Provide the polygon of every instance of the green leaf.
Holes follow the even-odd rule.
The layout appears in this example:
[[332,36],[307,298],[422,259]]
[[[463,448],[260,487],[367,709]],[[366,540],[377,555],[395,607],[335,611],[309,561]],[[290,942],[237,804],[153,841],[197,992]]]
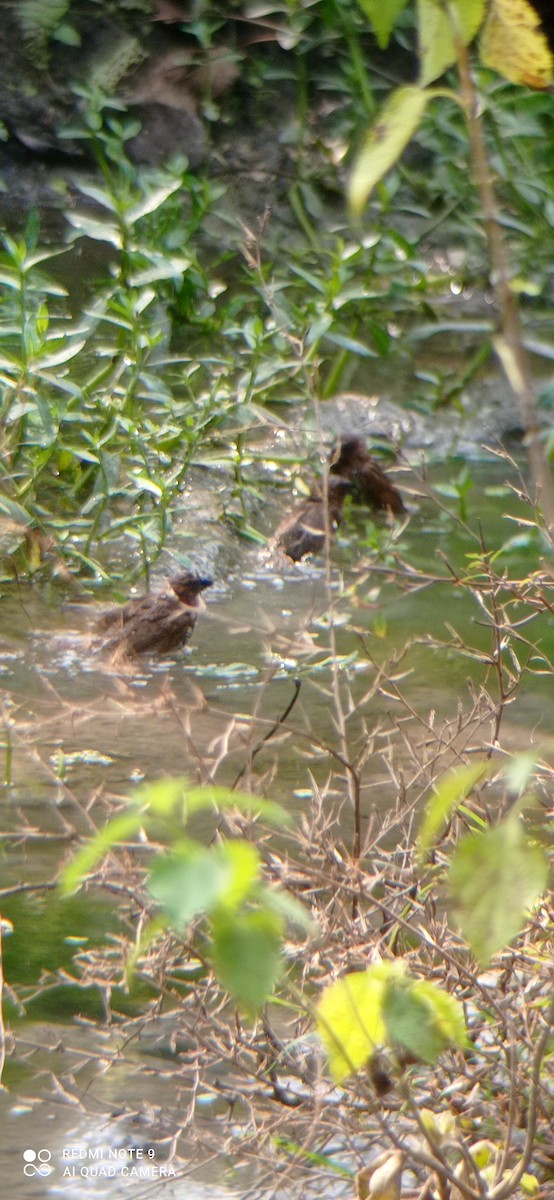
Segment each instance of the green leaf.
[[216,905],[227,883],[226,874],[217,860],[210,857],[209,852],[197,844],[191,843],[169,858],[162,857],[155,864],[148,879],[148,890],[163,910],[172,926],[178,930],[183,930],[193,918],[208,911]]
[[204,786],[186,791],[186,810],[189,815],[208,807],[218,810],[235,809],[254,816],[259,815],[263,820],[280,827],[290,824],[292,818],[281,805],[247,793],[236,792],[231,789],[220,786]]
[[187,820],[193,815],[204,810],[223,811],[233,808],[254,816],[259,816],[269,823],[281,827],[290,823],[292,817],[278,804],[249,794],[238,792],[223,786],[211,786],[191,787],[185,778],[177,777],[158,780],[154,783],[145,785],[136,790],[133,795],[133,802],[143,808],[150,808],[153,813],[163,816],[169,816],[178,812],[182,808],[183,819]]
[[254,911],[218,917],[213,924],[212,964],[220,982],[234,997],[238,1002],[249,1010],[257,1010],[265,1001],[275,986],[282,969],[282,946],[283,924],[276,915],[265,911]]
[[387,1043],[394,1047],[403,1046],[424,1061],[433,1062],[448,1045],[464,1046],[468,1043],[462,1006],[436,985],[411,979],[401,961],[377,963],[364,972],[350,974],[326,988],[318,1005],[316,1019],[318,1032],[324,1046],[333,1078],[339,1084],[350,1074],[364,1066],[379,1046]]
[[376,352],[365,345],[358,340],[339,333],[329,331],[324,335],[327,341],[361,357],[377,357]]
[[424,857],[456,808],[467,796],[477,782],[492,772],[490,763],[481,762],[470,766],[453,770],[442,777],[436,785],[435,793],[427,803],[417,842],[418,855]]
[[406,6],[408,0],[386,0],[385,4],[382,0],[358,0],[359,6],[367,17],[372,27],[379,45],[381,49],[386,49],[388,45],[392,31],[396,23],[398,17]]
[[170,816],[176,811],[179,805],[183,804],[187,785],[187,781],[181,777],[161,778],[151,784],[147,784],[137,789],[133,794],[133,803],[142,809],[148,808],[155,814],[161,816]]
[[72,226],[82,235],[98,241],[106,241],[118,249],[122,248],[122,232],[117,226],[106,221],[91,217],[79,212],[67,212],[67,218]]
[[462,932],[481,965],[486,965],[495,953],[510,942],[522,929],[527,909],[535,903],[547,885],[548,863],[543,849],[527,837],[522,822],[516,813],[511,813],[504,821],[489,830],[468,835],[459,845],[452,860],[448,882],[451,907]]
[[418,1058],[433,1064],[448,1046],[465,1046],[467,1042],[466,1029],[462,1005],[436,985],[423,981],[413,981],[406,977],[399,981],[392,979],[386,989],[383,1006],[387,1037],[392,1043],[402,1046]]
[[155,864],[150,874],[148,884],[152,896],[162,906],[174,928],[183,928],[196,916],[224,908],[232,911],[249,898],[258,884],[260,873],[260,859],[257,850],[247,842],[231,841],[207,850],[195,841],[184,843],[171,857],[162,857]]
[[26,527],[34,525],[34,519],[29,512],[16,502],[7,497],[0,495],[0,512],[3,512],[15,523]]
[[313,933],[317,926],[306,907],[288,892],[281,889],[271,888],[265,888],[260,891],[260,896],[266,908],[274,912],[284,919],[307,933]]
[[361,213],[372,190],[399,158],[419,124],[427,104],[434,93],[416,86],[406,86],[395,91],[380,113],[357,157],[348,184],[348,199],[351,210],[356,216]]
[[109,850],[113,849],[120,842],[136,835],[141,826],[141,814],[135,810],[125,813],[113,819],[88,842],[64,870],[61,879],[62,894],[69,895],[78,888],[86,877]]
[[450,12],[435,0],[418,0],[418,31],[420,62],[420,85],[425,86],[440,76],[458,59],[457,43],[459,39],[466,46],[473,40],[484,20],[486,5],[486,0],[450,0],[449,6]]
[[79,31],[72,25],[66,21],[60,23],[52,33],[52,39],[68,46],[77,47],[81,46],[81,37]]
[[182,186],[182,182],[181,178],[173,178],[166,184],[157,188],[144,197],[127,211],[126,218],[129,224],[133,224],[141,218],[154,212],[164,204],[168,197]]
[[163,489],[154,481],[147,476],[134,472],[130,472],[130,478],[135,486],[141,490],[152,494],[157,498],[163,498]]
[[522,1190],[526,1196],[534,1196],[540,1191],[540,1183],[538,1179],[534,1174],[526,1173],[521,1177],[520,1184]]
[[62,338],[50,339],[48,343],[49,350],[48,354],[41,351],[38,361],[38,364],[42,371],[46,371],[55,366],[64,364],[77,356],[86,344],[87,335],[76,337],[66,336]]
[[98,204],[117,216],[118,210],[116,200],[109,190],[97,184],[92,184],[85,181],[80,181],[78,186],[81,193],[92,199]]
[[514,755],[504,768],[504,775],[509,788],[514,795],[519,796],[525,791],[533,776],[537,763],[541,756],[541,749],[538,745],[535,750],[523,752]]

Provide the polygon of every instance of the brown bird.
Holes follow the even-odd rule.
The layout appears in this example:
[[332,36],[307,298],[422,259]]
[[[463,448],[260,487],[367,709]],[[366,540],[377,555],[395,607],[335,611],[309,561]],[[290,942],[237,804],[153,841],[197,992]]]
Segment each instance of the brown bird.
[[351,481],[352,487],[353,500],[369,505],[373,509],[389,511],[396,515],[400,515],[406,511],[401,495],[379,464],[369,453],[365,443],[361,438],[352,436],[340,439],[332,454],[329,470],[333,476],[339,476]]
[[200,577],[188,571],[184,571],[170,577],[169,582],[172,592],[150,593],[108,610],[99,619],[96,627],[98,632],[110,634],[101,644],[100,649],[116,658],[132,659],[147,651],[163,655],[171,653],[189,640],[196,622],[200,592],[213,584],[211,579]]
[[324,502],[322,484],[315,483],[308,498],[300,505],[280,524],[275,533],[276,544],[285,554],[295,562],[300,560],[308,553],[321,552],[325,545],[326,519],[326,507],[330,532],[340,524],[342,509],[345,497],[352,489],[352,484],[347,480],[334,476],[327,479],[327,507]]

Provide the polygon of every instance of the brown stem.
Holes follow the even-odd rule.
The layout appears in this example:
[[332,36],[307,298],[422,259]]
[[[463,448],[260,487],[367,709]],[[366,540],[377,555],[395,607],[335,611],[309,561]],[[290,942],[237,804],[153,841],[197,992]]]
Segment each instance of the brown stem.
[[522,327],[517,301],[510,283],[510,271],[489,164],[482,120],[479,111],[479,102],[470,67],[468,49],[460,37],[458,48],[458,66],[462,99],[466,114],[474,179],[481,200],[484,228],[491,266],[491,280],[500,317],[500,330],[495,340],[495,347],[508,380],[518,400],[526,433],[525,441],[534,482],[539,496],[550,544],[554,546],[554,492],[541,440],[536,400],[529,356],[525,347]]

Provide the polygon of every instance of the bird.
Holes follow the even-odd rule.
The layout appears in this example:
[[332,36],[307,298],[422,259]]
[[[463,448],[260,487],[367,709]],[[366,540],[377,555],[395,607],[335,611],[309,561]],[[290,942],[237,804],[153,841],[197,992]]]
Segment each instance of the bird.
[[101,641],[100,650],[116,659],[133,659],[148,651],[161,655],[170,654],[188,641],[196,624],[197,612],[201,604],[200,593],[206,588],[212,586],[213,579],[199,576],[189,571],[182,571],[171,576],[168,581],[171,590],[148,594],[132,599],[123,605],[110,608],[100,617],[96,624],[97,633],[109,635]]
[[364,503],[375,510],[388,511],[397,516],[407,512],[400,493],[376,460],[370,455],[362,438],[355,436],[340,437],[331,455],[329,470],[333,477],[337,476],[349,480],[352,486],[352,497],[354,501]]
[[330,532],[340,524],[344,499],[352,488],[351,482],[334,475],[327,478],[327,503],[325,503],[322,482],[315,482],[306,500],[292,511],[281,523],[275,532],[274,539],[275,545],[296,563],[309,553],[320,552],[324,549],[327,525]]

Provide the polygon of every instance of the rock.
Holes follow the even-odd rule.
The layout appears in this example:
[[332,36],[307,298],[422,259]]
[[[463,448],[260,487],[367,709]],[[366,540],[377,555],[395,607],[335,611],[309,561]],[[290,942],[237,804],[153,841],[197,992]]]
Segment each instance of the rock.
[[126,142],[126,150],[131,160],[138,164],[153,166],[162,165],[172,154],[185,154],[192,169],[196,169],[204,160],[207,154],[208,140],[203,124],[195,114],[159,103],[134,104],[131,111],[141,121],[142,127],[137,135]]

